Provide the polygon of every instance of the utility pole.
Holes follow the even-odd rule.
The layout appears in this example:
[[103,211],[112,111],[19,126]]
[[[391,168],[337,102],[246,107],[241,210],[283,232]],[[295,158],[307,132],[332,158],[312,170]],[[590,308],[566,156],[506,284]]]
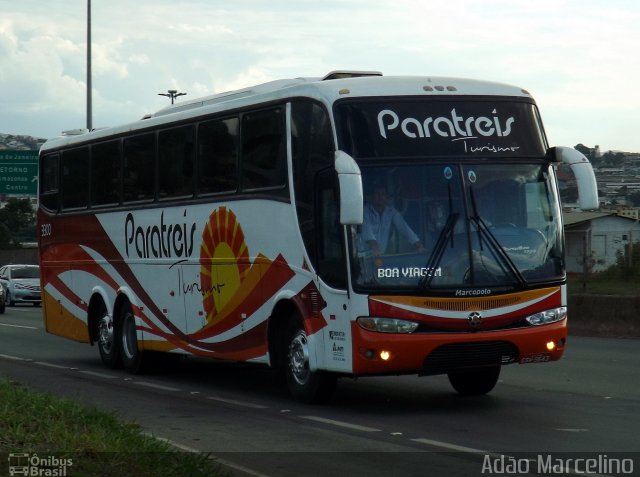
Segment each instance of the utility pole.
[[91,58],[91,0],[87,0],[87,48],[86,46],[87,54],[86,65],[87,69],[86,92],[86,126],[89,131],[92,131],[92,81]]

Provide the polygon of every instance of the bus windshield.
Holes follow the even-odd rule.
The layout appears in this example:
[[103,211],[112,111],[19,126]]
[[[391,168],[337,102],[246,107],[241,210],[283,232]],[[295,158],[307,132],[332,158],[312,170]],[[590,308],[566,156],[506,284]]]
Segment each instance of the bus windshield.
[[351,228],[351,261],[355,288],[375,291],[404,289],[411,292],[457,290],[465,288],[521,288],[531,284],[562,278],[562,241],[558,200],[553,186],[555,179],[552,167],[546,164],[476,163],[470,164],[450,164],[371,166],[362,168],[364,190],[366,198],[363,225]]
[[507,98],[442,98],[397,98],[369,100],[345,100],[335,105],[339,147],[354,157],[361,167],[365,196],[364,223],[351,229],[351,261],[353,282],[355,289],[376,292],[405,290],[410,293],[433,292],[472,294],[523,288],[529,285],[562,278],[562,239],[554,170],[544,159],[546,142],[535,103]]

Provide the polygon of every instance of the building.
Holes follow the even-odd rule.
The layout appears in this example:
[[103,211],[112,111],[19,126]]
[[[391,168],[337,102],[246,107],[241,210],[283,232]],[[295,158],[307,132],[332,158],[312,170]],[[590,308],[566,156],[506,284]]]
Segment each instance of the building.
[[566,268],[569,273],[588,273],[601,272],[616,264],[619,254],[626,255],[627,248],[631,243],[640,242],[640,223],[636,218],[618,216],[613,212],[572,212],[563,214],[566,245],[565,253],[566,259]]

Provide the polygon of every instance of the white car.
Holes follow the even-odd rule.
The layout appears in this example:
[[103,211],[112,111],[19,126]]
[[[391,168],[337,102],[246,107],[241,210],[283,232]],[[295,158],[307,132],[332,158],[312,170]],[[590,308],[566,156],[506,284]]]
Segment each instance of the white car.
[[17,303],[31,303],[35,306],[40,306],[42,299],[40,285],[40,270],[38,265],[17,265],[13,264],[0,267],[0,281],[5,291],[4,303],[13,306]]
[[5,294],[6,294],[4,285],[0,282],[0,314],[3,314],[5,311]]

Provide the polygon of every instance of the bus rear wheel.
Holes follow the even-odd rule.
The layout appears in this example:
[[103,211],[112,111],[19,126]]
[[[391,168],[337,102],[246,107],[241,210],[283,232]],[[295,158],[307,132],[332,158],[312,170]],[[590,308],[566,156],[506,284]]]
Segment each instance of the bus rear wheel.
[[119,316],[118,339],[120,345],[123,364],[126,370],[134,374],[143,373],[145,358],[144,353],[138,348],[137,334],[135,317],[133,313],[131,305],[127,302],[121,307]]
[[460,394],[465,396],[482,395],[486,394],[492,390],[497,383],[501,369],[501,365],[496,366],[448,373],[449,380],[453,388]]
[[297,320],[293,320],[289,325],[287,334],[286,365],[285,373],[288,388],[292,396],[297,400],[301,402],[317,404],[325,402],[329,400],[335,388],[336,382],[336,375],[323,371],[311,371],[309,364],[309,346],[307,334]]
[[98,313],[97,330],[97,343],[102,363],[109,369],[117,368],[121,364],[120,359],[120,350],[118,340],[116,339],[115,326],[111,315],[109,315],[105,305],[101,301]]

